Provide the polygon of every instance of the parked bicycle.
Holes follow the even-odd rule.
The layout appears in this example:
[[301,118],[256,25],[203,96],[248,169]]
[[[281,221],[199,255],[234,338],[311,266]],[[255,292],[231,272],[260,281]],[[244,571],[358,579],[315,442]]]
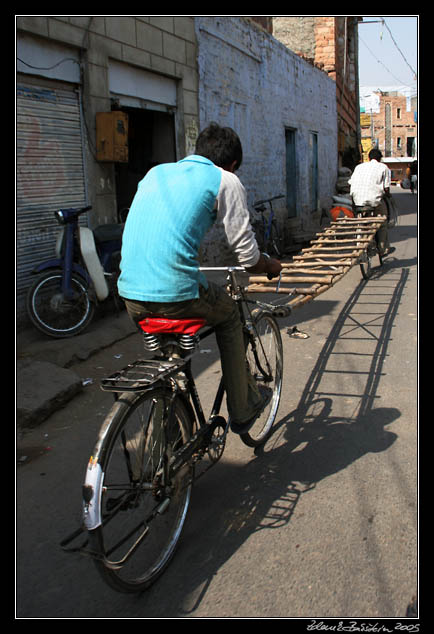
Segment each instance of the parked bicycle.
[[[206,420],[191,368],[191,361],[199,343],[215,331],[202,320],[146,318],[141,324],[146,352],[152,353],[152,358],[139,360],[102,381],[102,388],[115,394],[115,403],[102,425],[96,445],[88,464],[83,490],[83,520],[89,541],[75,549],[68,546],[83,531],[83,527],[61,543],[64,549],[90,554],[105,581],[119,592],[139,592],[149,587],[166,568],[178,544],[189,506],[193,484],[199,467],[208,469],[222,457],[230,424],[221,413],[224,390],[222,379],[218,386],[210,416]],[[277,413],[281,394],[283,365],[282,340],[275,318],[290,315],[289,306],[277,306],[250,299],[238,279],[242,267],[202,268],[206,271],[226,271],[228,275],[228,292],[238,304],[246,338],[246,361],[256,382],[272,389],[271,400],[252,428],[240,438],[249,447],[261,446],[269,438]]]
[[260,214],[260,218],[256,220],[252,219],[252,225],[254,229],[258,243],[262,251],[281,258],[283,255],[283,242],[279,234],[275,217],[272,201],[279,199],[284,198],[284,195],[278,195],[267,199],[259,200],[254,203],[253,207],[258,214]]
[[62,209],[55,212],[56,219],[61,227],[56,244],[56,257],[39,264],[33,272],[39,274],[27,293],[27,309],[30,320],[43,333],[56,338],[70,337],[83,331],[90,323],[94,315],[96,303],[103,301],[110,295],[117,299],[116,282],[118,275],[123,224],[112,224],[102,225],[93,230],[79,225],[79,216],[90,210],[91,206],[78,209]]

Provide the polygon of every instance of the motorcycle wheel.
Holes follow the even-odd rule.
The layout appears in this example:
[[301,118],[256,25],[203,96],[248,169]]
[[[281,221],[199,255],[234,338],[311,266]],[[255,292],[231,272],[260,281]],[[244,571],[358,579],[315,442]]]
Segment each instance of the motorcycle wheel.
[[27,297],[27,310],[31,321],[40,331],[52,337],[63,338],[74,336],[81,332],[88,326],[94,315],[94,305],[89,296],[87,283],[82,277],[75,273],[71,274],[71,287],[73,294],[72,299],[66,299],[63,295],[61,288],[62,282],[62,269],[48,270],[37,278],[29,290]]

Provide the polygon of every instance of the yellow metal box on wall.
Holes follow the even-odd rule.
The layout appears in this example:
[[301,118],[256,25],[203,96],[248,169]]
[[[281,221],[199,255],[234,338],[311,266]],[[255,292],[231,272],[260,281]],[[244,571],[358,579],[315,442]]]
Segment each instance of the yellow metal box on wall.
[[96,113],[96,129],[97,161],[128,163],[128,115],[121,111],[112,111],[110,112],[104,112]]

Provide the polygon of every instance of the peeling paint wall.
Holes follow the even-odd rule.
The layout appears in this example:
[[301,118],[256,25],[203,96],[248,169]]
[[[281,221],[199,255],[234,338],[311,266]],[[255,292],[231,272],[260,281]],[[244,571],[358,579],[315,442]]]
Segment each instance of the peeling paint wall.
[[[309,229],[319,216],[321,207],[327,207],[334,192],[337,170],[337,127],[335,83],[324,73],[307,63],[266,32],[256,27],[247,19],[230,17],[196,17],[195,21],[198,50],[199,92],[199,120],[201,129],[212,121],[232,127],[240,136],[243,146],[243,164],[237,173],[247,190],[249,205],[258,200],[286,192],[286,162],[285,129],[290,127],[296,131],[296,187],[297,213],[295,219],[289,219],[285,203],[276,204],[280,227],[290,241],[296,231]],[[312,131],[318,133],[318,210],[312,209],[310,201],[309,176],[309,136]]]

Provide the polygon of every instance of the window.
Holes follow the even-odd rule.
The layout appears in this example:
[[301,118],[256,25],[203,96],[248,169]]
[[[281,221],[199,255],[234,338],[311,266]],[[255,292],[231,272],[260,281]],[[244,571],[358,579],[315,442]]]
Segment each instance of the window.
[[397,119],[401,119],[401,108],[397,108]]
[[402,148],[402,141],[401,137],[397,137],[397,148],[398,150]]

